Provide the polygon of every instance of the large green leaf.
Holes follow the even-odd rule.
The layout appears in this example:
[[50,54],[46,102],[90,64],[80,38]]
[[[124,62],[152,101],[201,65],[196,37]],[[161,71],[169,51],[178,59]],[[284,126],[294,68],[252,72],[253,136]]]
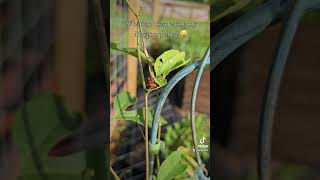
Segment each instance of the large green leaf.
[[33,98],[30,102],[29,102],[22,106],[16,115],[16,121],[13,130],[13,139],[18,148],[20,157],[19,174],[17,179],[22,180],[40,180],[44,179],[51,180],[77,180],[82,179],[82,172],[85,168],[86,163],[84,153],[79,153],[64,157],[49,157],[48,154],[51,148],[68,135],[80,125],[80,118],[73,115],[66,111],[61,98],[48,94],[44,94]]
[[[123,91],[118,94],[115,98],[114,103],[114,108],[115,112],[114,119],[118,120],[122,120],[131,121],[138,124],[142,125],[146,124],[144,119],[145,115],[145,109],[143,108],[139,108],[132,110],[126,110],[136,102],[136,98],[132,97],[129,93],[130,92]],[[152,121],[154,112],[152,108],[149,108],[148,115],[148,127],[152,127]],[[163,117],[161,116],[159,122],[163,124],[167,123]]]
[[188,166],[185,162],[183,155],[184,154],[178,151],[175,151],[167,157],[164,161],[160,167],[157,177],[157,180],[170,180],[184,173],[186,170]]

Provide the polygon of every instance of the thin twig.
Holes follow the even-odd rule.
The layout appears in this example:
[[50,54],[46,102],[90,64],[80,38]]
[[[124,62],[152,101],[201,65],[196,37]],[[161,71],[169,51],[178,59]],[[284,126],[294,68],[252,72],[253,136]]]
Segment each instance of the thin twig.
[[[140,49],[140,39],[138,35],[137,40],[137,45],[138,57],[139,71],[143,87],[144,91],[148,90],[147,89],[146,85],[145,80],[144,72],[141,58]],[[148,142],[148,137],[145,136],[147,135],[143,135],[144,141],[147,142]],[[148,124],[145,124],[145,129],[149,128],[148,127]],[[141,128],[139,126],[140,131],[142,132]],[[145,113],[147,114],[147,111],[145,110],[146,112]],[[130,8],[131,10],[132,12],[132,8]],[[140,16],[136,16],[137,18]],[[135,14],[134,12],[133,14]],[[147,150],[146,152],[148,152]],[[146,162],[148,162],[147,160]],[[139,32],[139,29],[138,30]]]
[[[140,52],[140,39],[138,35],[137,38],[137,44],[138,58],[139,64],[140,74],[142,81],[144,92],[145,110],[145,153],[146,171],[146,180],[149,180],[149,147],[148,128],[148,96],[150,92],[148,91],[146,87],[144,74],[143,69]],[[142,30],[139,16],[141,11],[140,10],[139,15],[134,11],[131,5],[128,0],[127,1],[128,5],[131,11],[136,17],[139,25],[137,29],[141,34]],[[150,62],[150,58],[148,53],[146,47],[143,37],[142,38],[143,44],[146,57],[149,62]]]
[[[139,31],[141,36],[142,32],[141,22],[139,16],[140,16],[141,10],[140,10],[138,15],[133,9],[129,1],[127,0],[128,5],[130,9],[134,15],[137,19],[138,25],[138,33]],[[146,47],[146,44],[142,36],[141,40],[142,38],[144,52],[146,56],[147,60],[148,61],[152,63],[153,63],[152,59],[151,59]],[[138,38],[139,36],[139,35],[137,36]]]
[[[145,108],[145,133],[144,137],[145,143],[145,148],[146,154],[145,152],[146,172],[146,179],[148,180],[149,174],[149,150],[148,145],[149,147],[148,129],[148,94],[145,92],[147,91],[144,74],[143,69],[140,52],[140,39],[138,35],[137,40],[137,44],[138,58],[139,70],[143,87],[145,94],[144,92]],[[139,18],[138,16],[135,17]],[[133,9],[131,8],[130,8],[131,10]],[[139,32],[139,27],[138,30]]]
[[143,69],[142,60],[141,62],[140,48],[139,37],[137,37],[137,43],[138,49],[137,47],[138,51],[138,57],[139,71],[141,78],[142,83],[144,91],[148,90],[147,89],[145,81],[145,78]]
[[143,138],[144,141],[146,139],[144,135],[144,133],[141,127],[137,122],[136,125],[138,127],[141,134]]

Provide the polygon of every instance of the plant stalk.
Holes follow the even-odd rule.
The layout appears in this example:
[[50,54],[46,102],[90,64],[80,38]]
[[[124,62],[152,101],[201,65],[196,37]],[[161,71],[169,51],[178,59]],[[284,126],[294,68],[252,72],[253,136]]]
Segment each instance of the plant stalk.
[[[137,45],[139,69],[140,74],[144,91],[145,112],[145,152],[146,172],[146,180],[149,180],[149,145],[148,126],[148,97],[150,92],[148,91],[146,86],[145,81],[144,73],[141,59],[140,50],[140,39],[138,35],[137,37]],[[131,5],[128,0],[127,1],[128,5],[130,9],[137,19],[139,26],[137,27],[137,31],[141,33],[142,31],[139,15],[134,11]],[[150,62],[150,58],[148,53],[147,50],[146,45],[143,38],[142,39],[142,40],[144,48],[144,52],[148,61]]]
[[146,180],[149,180],[149,143],[148,139],[149,141],[148,128],[149,128],[148,125],[148,98],[150,91],[145,91],[144,95],[145,105],[145,149],[146,153],[145,153],[146,169]]

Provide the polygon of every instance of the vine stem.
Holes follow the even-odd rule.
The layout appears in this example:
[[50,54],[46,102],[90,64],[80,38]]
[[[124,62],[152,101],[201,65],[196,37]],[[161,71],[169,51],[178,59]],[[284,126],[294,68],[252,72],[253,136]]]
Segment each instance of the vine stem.
[[[138,32],[142,33],[140,32],[142,32],[142,28],[140,18],[139,18],[141,10],[138,15],[133,9],[129,1],[127,0],[127,3],[129,8],[134,15],[137,19],[138,23]],[[146,47],[146,44],[143,38],[141,38],[143,43],[143,47],[146,58],[148,62],[148,64],[152,64],[153,62],[153,60],[151,59]],[[139,34],[137,37],[139,38]]]
[[[140,50],[140,39],[138,35],[137,37],[137,44],[138,58],[139,70],[142,81],[143,89],[144,89],[144,93],[145,113],[145,152],[146,172],[146,180],[149,180],[149,148],[148,123],[148,97],[150,92],[148,91],[146,87],[144,73],[141,59]],[[138,15],[133,9],[129,1],[127,0],[128,7],[129,7],[131,11],[137,19],[138,22],[137,31],[141,33],[142,31],[142,29],[139,16],[140,16],[141,11],[140,10]],[[146,46],[144,39],[142,37],[142,40],[144,48],[144,52],[149,63],[151,62],[150,59]]]

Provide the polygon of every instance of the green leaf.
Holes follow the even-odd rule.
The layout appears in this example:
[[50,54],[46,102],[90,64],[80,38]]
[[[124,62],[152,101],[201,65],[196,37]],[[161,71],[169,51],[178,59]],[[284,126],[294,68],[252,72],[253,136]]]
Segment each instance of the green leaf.
[[[145,123],[144,116],[145,118],[145,109],[143,108],[139,108],[132,110],[128,111],[127,109],[131,106],[136,102],[136,98],[132,97],[129,93],[130,92],[123,91],[118,94],[115,98],[114,103],[114,108],[115,112],[114,119],[118,120],[122,120],[129,121],[142,125],[146,124]],[[149,107],[148,116],[148,126],[152,128],[152,121],[154,113],[153,109]],[[166,120],[161,116],[159,122],[163,124],[167,124]]]
[[178,176],[185,172],[188,166],[186,165],[184,161],[183,155],[182,153],[178,151],[175,151],[167,157],[164,161],[160,167],[157,177],[158,180],[170,180],[177,176]]
[[49,150],[60,141],[67,136],[80,125],[80,118],[73,115],[66,111],[61,98],[48,94],[44,94],[34,98],[19,109],[16,115],[16,121],[13,130],[13,139],[19,150],[20,159],[18,180],[42,180],[45,176],[47,180],[78,180],[82,178],[82,172],[85,168],[85,157],[83,153],[79,153],[64,157],[60,157],[56,158],[48,156]]
[[[138,58],[138,53],[137,48],[123,48],[119,47],[119,46],[118,42],[110,42],[110,47],[111,49],[119,51],[133,56],[137,58]],[[146,63],[149,64],[148,60],[147,60],[146,56],[141,49],[140,54],[141,60]],[[154,62],[154,59],[151,57],[150,57],[153,62]]]

